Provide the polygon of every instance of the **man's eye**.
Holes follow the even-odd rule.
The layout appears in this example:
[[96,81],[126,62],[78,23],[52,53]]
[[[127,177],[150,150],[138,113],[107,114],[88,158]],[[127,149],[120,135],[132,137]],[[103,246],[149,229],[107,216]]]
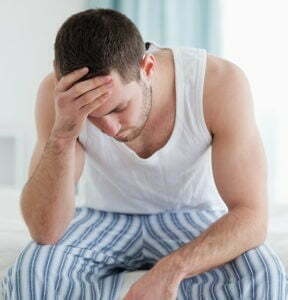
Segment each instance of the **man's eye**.
[[119,108],[115,108],[114,110],[106,114],[106,115],[117,112],[121,112],[125,110],[126,109],[128,105],[126,103],[124,107],[122,106],[123,107],[120,106]]
[[112,114],[111,113],[119,112],[122,110],[120,109],[115,109],[108,114]]
[[126,108],[126,106],[122,108],[118,108],[117,110],[114,110],[114,112],[120,112],[125,110]]

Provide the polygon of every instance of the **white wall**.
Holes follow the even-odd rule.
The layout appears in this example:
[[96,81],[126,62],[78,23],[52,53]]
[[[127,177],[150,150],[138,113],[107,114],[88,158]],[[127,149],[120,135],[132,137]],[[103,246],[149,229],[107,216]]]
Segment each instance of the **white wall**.
[[0,41],[1,45],[0,50],[0,83],[1,89],[0,112],[0,135],[8,135],[16,133],[21,140],[21,152],[23,156],[21,160],[21,166],[17,165],[18,178],[17,182],[18,186],[22,184],[27,171],[28,163],[34,146],[36,135],[34,116],[34,107],[35,99],[38,87],[41,80],[47,73],[51,72],[53,67],[54,45],[54,41],[57,31],[66,18],[72,14],[78,12],[87,8],[88,0],[51,0],[47,1],[27,0],[0,0]]

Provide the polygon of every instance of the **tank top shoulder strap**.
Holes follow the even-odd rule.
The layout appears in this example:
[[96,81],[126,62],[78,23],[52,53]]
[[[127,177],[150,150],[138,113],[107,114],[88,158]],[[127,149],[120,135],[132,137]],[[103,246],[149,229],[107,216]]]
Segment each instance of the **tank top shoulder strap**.
[[[191,134],[207,141],[211,143],[212,137],[205,121],[204,110],[204,85],[207,60],[207,49],[191,47],[174,47],[162,46],[154,41],[146,41],[145,44],[146,52],[153,52],[162,49],[173,49],[175,62],[178,69],[178,79],[184,82],[178,83],[180,91],[183,96],[184,109],[181,123],[185,121],[191,131]],[[180,99],[181,103],[182,99]]]
[[88,136],[87,129],[88,131],[87,127],[88,119],[86,119],[83,123],[80,133],[78,137],[78,141],[82,144],[85,149],[87,149],[87,138]]
[[182,54],[177,56],[181,58],[181,65],[184,73],[183,79],[184,77],[185,82],[184,86],[185,90],[185,111],[187,115],[190,128],[193,130],[193,134],[205,139],[211,142],[212,137],[208,128],[205,121],[204,110],[204,85],[206,69],[207,59],[207,53],[206,49],[190,47],[179,47],[179,50]]
[[162,47],[162,46],[157,43],[153,41],[146,41],[145,44],[145,51],[148,53],[156,51],[164,47]]

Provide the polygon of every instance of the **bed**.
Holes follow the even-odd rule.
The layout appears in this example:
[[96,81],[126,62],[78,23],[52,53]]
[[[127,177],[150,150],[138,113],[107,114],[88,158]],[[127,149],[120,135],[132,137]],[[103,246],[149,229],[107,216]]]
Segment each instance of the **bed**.
[[[17,203],[17,199],[19,199],[19,192],[12,190],[7,190],[0,193],[1,205],[5,202],[5,210],[0,209],[0,280],[2,279],[8,267],[13,264],[17,256],[20,252],[30,240],[30,235],[22,219]],[[288,205],[284,205],[279,205],[270,210],[269,227],[269,231],[267,240],[267,244],[271,246],[275,252],[279,255],[283,262],[288,274],[288,231],[286,226],[288,218]],[[141,270],[126,273],[123,287],[120,294],[123,296],[128,292],[130,286],[147,271]],[[0,293],[0,300],[2,300],[1,297],[1,290]]]

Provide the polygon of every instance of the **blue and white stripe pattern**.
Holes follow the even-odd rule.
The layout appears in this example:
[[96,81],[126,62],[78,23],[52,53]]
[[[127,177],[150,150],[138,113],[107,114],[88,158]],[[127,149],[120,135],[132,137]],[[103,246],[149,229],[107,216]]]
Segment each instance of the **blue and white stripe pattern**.
[[[62,238],[55,245],[41,245],[32,240],[20,253],[14,265],[9,268],[5,277],[1,282],[4,293],[4,299],[21,300],[47,299],[52,300],[96,299],[107,300],[118,300],[125,273],[132,270],[149,269],[160,259],[195,238],[226,212],[222,211],[205,210],[167,211],[162,213],[147,215],[127,214],[101,211],[86,207],[77,207],[73,219]],[[223,300],[227,299],[260,300],[286,300],[286,284],[284,267],[275,253],[264,244],[256,248],[250,250],[228,263],[222,265],[207,272],[182,280],[178,291],[177,300],[204,299]]]

